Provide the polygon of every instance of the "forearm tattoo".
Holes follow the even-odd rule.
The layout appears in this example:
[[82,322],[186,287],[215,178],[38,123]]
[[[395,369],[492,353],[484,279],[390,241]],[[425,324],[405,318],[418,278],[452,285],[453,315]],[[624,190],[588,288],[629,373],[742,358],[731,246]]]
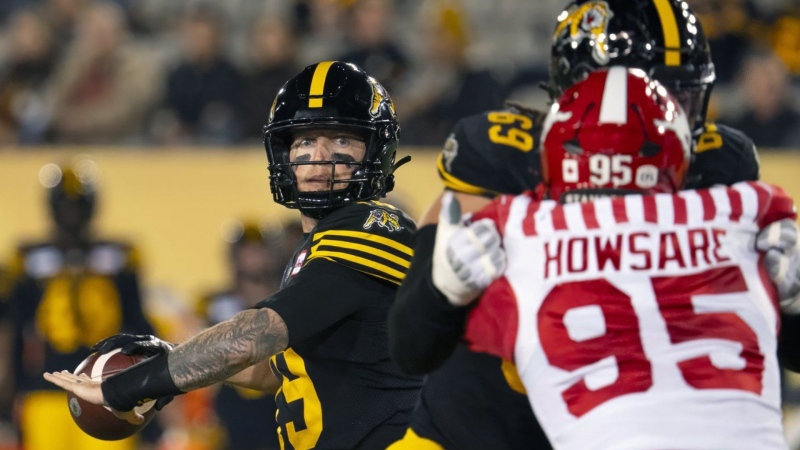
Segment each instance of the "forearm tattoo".
[[231,319],[205,330],[174,349],[169,355],[169,372],[176,386],[185,392],[207,386],[222,381],[252,365],[265,360],[288,347],[288,333],[285,323],[275,311],[267,308],[242,311]]

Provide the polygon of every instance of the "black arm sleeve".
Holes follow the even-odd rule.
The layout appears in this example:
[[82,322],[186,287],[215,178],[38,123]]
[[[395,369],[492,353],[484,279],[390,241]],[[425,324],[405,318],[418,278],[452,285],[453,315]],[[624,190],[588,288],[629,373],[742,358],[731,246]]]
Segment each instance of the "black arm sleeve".
[[364,307],[379,307],[381,303],[393,298],[396,288],[387,283],[343,265],[326,259],[321,258],[309,262],[295,277],[291,283],[265,300],[257,304],[256,308],[266,307],[275,310],[287,325],[290,347],[317,334]]
[[436,230],[435,224],[421,228],[416,234],[414,248],[414,255],[408,272],[398,292],[389,315],[388,327],[390,354],[395,363],[404,371],[410,374],[423,374],[435,370],[451,355],[461,337],[470,307],[453,307],[433,285],[431,272]]
[[781,314],[781,330],[778,343],[778,358],[782,367],[793,372],[800,373],[800,315],[789,315]]

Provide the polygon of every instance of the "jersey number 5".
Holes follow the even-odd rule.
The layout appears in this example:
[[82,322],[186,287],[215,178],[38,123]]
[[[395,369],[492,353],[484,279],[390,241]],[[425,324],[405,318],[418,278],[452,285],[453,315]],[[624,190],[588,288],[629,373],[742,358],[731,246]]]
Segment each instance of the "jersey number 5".
[[[281,441],[281,448],[300,450],[311,449],[315,447],[323,429],[323,421],[321,404],[313,383],[308,376],[303,359],[294,350],[290,348],[272,357],[270,365],[274,373],[278,374],[281,381],[281,386],[276,394],[276,402],[278,410],[279,437]],[[286,446],[286,440],[291,444]]]
[[[614,382],[592,389],[586,376],[570,386],[561,393],[572,415],[579,417],[605,402],[619,396],[646,391],[653,385],[652,365],[645,352],[641,339],[639,320],[633,306],[632,299],[605,279],[588,280],[557,285],[546,297],[538,314],[541,345],[551,365],[567,371],[575,371],[610,357],[615,360],[618,372]],[[703,339],[721,340],[731,342],[729,349],[678,361],[677,366],[686,383],[696,389],[734,389],[748,391],[759,395],[762,389],[763,355],[760,351],[756,334],[734,311],[698,311],[692,303],[692,296],[711,298],[720,295],[746,293],[747,289],[743,275],[737,266],[712,269],[698,274],[675,277],[655,277],[651,279],[653,290],[660,314],[664,320],[671,344],[675,345]],[[568,325],[570,312],[581,307],[589,307],[584,312],[601,311],[605,329],[582,339]]]
[[[491,123],[495,124],[488,129],[489,138],[491,142],[516,148],[521,151],[528,152],[533,149],[534,140],[530,133],[525,130],[530,130],[533,126],[532,120],[527,116],[505,112],[493,112],[488,115],[488,119]],[[518,123],[518,127],[512,126]]]

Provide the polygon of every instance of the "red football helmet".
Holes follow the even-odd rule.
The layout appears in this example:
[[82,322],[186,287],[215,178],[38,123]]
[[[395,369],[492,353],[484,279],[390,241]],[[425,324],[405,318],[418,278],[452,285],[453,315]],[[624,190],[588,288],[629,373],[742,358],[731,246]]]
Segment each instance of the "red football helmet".
[[564,92],[548,113],[542,133],[543,148],[541,152],[543,180],[550,198],[564,202],[583,201],[597,196],[618,195],[634,192],[647,193],[674,192],[682,187],[690,160],[692,140],[688,121],[677,101],[663,86],[647,77],[643,71],[618,66],[596,71]]

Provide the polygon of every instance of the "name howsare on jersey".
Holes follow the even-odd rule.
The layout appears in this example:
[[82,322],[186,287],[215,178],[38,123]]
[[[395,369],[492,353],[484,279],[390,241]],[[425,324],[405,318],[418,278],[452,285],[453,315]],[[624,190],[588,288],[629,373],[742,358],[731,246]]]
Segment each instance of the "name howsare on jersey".
[[498,225],[509,260],[505,275],[488,289],[468,319],[465,336],[472,350],[488,352],[515,362],[537,416],[556,449],[680,447],[700,444],[708,448],[785,448],[781,423],[779,370],[775,353],[779,317],[774,289],[758,265],[759,255],[754,249],[754,237],[765,224],[794,215],[792,201],[778,189],[762,183],[741,183],[733,186],[650,196],[635,195],[580,204],[560,205],[552,201],[539,202],[530,196],[504,197],[491,209],[476,214],[475,219],[490,218]]

